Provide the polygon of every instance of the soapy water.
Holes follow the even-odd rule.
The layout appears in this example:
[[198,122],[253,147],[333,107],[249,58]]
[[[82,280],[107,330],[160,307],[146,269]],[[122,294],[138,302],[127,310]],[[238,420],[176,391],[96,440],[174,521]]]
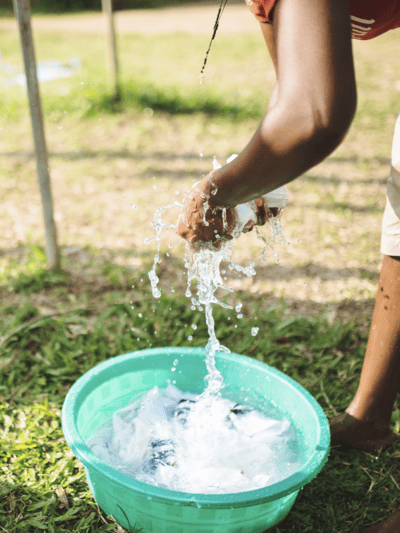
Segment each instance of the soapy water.
[[294,427],[288,420],[277,420],[265,416],[251,407],[225,398],[197,396],[189,393],[183,393],[172,384],[165,389],[154,388],[144,396],[116,412],[88,441],[88,445],[96,455],[106,463],[123,473],[138,480],[167,489],[200,494],[216,494],[240,492],[258,489],[280,481],[298,470],[302,462]]

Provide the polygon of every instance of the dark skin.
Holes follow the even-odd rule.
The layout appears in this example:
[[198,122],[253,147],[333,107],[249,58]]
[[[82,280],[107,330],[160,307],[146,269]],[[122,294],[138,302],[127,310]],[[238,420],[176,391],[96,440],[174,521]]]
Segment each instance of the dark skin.
[[[181,214],[188,226],[181,221],[176,231],[183,237],[190,235],[190,243],[213,239],[213,225],[224,235],[221,223],[221,206],[229,209],[239,204],[258,197],[288,183],[327,157],[342,141],[352,121],[356,107],[356,87],[352,54],[350,16],[347,0],[279,0],[274,11],[273,24],[261,24],[262,32],[275,66],[277,81],[271,96],[267,112],[250,142],[234,161],[205,177],[198,185],[198,191],[189,193]],[[377,451],[395,442],[396,437],[389,426],[394,403],[400,387],[400,257],[384,256],[370,334],[357,393],[345,412],[330,421],[332,444],[370,451]],[[362,533],[400,533],[400,512],[367,529]],[[214,211],[210,211],[206,233],[202,218],[191,211],[190,204],[193,200],[201,211],[204,201],[203,194]],[[218,189],[215,195],[210,195],[210,187]]]
[[[195,195],[199,206],[204,200],[201,196],[205,197],[212,208],[221,207],[231,208],[239,204],[259,197],[291,181],[327,157],[342,141],[351,123],[356,107],[356,92],[351,42],[350,14],[347,1],[320,0],[316,2],[309,0],[280,0],[275,8],[273,25],[262,24],[262,31],[276,66],[277,82],[271,97],[267,112],[249,143],[237,158],[217,171],[213,171],[199,182]],[[191,232],[191,242],[208,240],[210,227],[204,225],[201,217],[189,209],[192,200],[190,192],[183,209],[184,217]],[[211,181],[217,189],[216,195],[210,196]],[[181,236],[186,237],[184,227],[180,226],[177,231]],[[215,219],[222,218],[217,209]]]

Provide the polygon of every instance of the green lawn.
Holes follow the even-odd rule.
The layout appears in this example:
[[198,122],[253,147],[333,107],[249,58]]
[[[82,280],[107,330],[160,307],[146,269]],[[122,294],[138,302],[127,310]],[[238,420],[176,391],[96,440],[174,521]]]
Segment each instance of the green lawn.
[[[100,512],[86,484],[83,468],[70,453],[61,432],[60,413],[65,393],[78,377],[103,359],[151,346],[204,346],[208,338],[203,314],[192,310],[184,294],[183,246],[169,251],[173,237],[163,236],[160,272],[162,299],[152,299],[147,275],[155,252],[154,240],[147,246],[143,239],[154,236],[149,224],[156,208],[179,198],[186,187],[210,169],[214,153],[221,161],[247,142],[266,106],[273,83],[273,69],[259,36],[219,36],[213,45],[202,86],[197,80],[209,38],[179,34],[159,36],[121,35],[122,101],[113,105],[103,63],[104,41],[98,36],[38,33],[35,37],[38,59],[81,59],[81,68],[72,78],[41,84],[63,271],[55,275],[45,270],[42,222],[25,91],[0,84],[0,192],[3,208],[0,232],[0,531],[23,533],[119,531],[115,523]],[[355,43],[359,104],[356,118],[344,144],[329,159],[290,185],[290,201],[283,218],[284,233],[292,245],[277,248],[280,266],[271,253],[265,265],[258,258],[261,247],[252,234],[237,249],[239,261],[256,261],[257,277],[252,281],[231,275],[230,282],[237,292],[226,301],[242,301],[244,318],[237,320],[235,312],[215,308],[217,338],[233,351],[258,358],[294,377],[318,400],[329,417],[344,410],[356,390],[365,347],[379,268],[379,234],[393,128],[400,102],[398,80],[400,57],[391,51],[400,38],[395,32],[371,43]],[[399,508],[399,451],[394,445],[378,455],[334,449],[321,474],[301,491],[290,515],[277,531],[284,533],[356,533]],[[2,59],[9,64],[22,65],[17,35],[5,32],[2,36]],[[400,432],[400,406],[397,402],[392,421],[393,430]],[[251,335],[251,327],[260,327],[257,337]]]

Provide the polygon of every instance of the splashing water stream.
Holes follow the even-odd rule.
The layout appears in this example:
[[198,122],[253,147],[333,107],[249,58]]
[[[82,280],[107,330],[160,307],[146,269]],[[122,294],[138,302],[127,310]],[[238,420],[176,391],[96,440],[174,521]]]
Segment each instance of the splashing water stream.
[[[215,364],[215,354],[219,351],[230,353],[229,349],[221,344],[216,337],[212,305],[216,304],[228,309],[233,307],[219,300],[216,295],[218,288],[233,293],[233,288],[226,285],[221,276],[221,261],[228,262],[230,270],[235,270],[249,277],[255,275],[254,263],[244,267],[233,261],[234,240],[223,241],[219,250],[209,244],[194,249],[186,243],[184,263],[188,274],[186,296],[191,299],[192,309],[204,310],[209,338],[205,349],[207,373],[205,389],[201,395],[183,394],[172,385],[161,390],[156,387],[142,398],[116,412],[89,440],[89,445],[96,455],[115,468],[141,481],[170,489],[198,493],[222,493],[252,490],[266,486],[288,476],[298,468],[301,459],[297,452],[295,427],[288,421],[270,418],[248,406],[239,404],[222,397],[223,379]],[[151,225],[156,232],[157,250],[149,276],[153,297],[160,298],[159,279],[156,273],[157,266],[160,262],[161,230],[175,229],[175,225],[163,222],[162,215],[166,210],[183,207],[178,201],[157,209]],[[284,243],[279,217],[268,221],[273,233],[269,240],[257,227],[257,236],[266,244],[261,255],[263,262],[266,249],[271,249],[276,237]],[[234,307],[239,319],[242,315],[242,303]],[[175,358],[171,371],[176,372],[179,361]],[[259,328],[254,326],[251,330],[252,337],[257,335]],[[191,285],[196,284],[196,295],[192,296]],[[198,327],[192,323],[193,331]]]
[[[233,288],[226,285],[221,276],[220,266],[222,261],[229,262],[229,270],[235,270],[249,277],[256,274],[253,263],[247,266],[240,265],[233,261],[232,256],[235,246],[233,241],[223,241],[219,250],[209,244],[205,244],[200,248],[194,250],[186,243],[185,256],[185,265],[188,277],[186,296],[191,299],[192,307],[205,311],[205,316],[209,338],[206,348],[206,365],[208,373],[205,379],[207,386],[202,397],[218,397],[223,386],[223,379],[215,364],[215,355],[219,350],[229,354],[230,349],[220,344],[215,333],[215,322],[212,311],[212,304],[216,304],[231,310],[232,306],[226,304],[217,299],[215,295],[217,288],[233,292]],[[162,294],[158,287],[159,279],[156,273],[157,266],[160,262],[161,235],[162,229],[177,228],[172,224],[162,222],[162,215],[167,209],[183,207],[179,202],[172,202],[171,204],[158,208],[152,222],[152,226],[156,233],[157,249],[153,265],[148,275],[150,280],[152,293],[155,298],[159,298]],[[280,209],[278,216],[269,218],[267,225],[273,230],[270,239],[256,226],[257,236],[265,245],[260,254],[262,261],[266,261],[265,254],[268,249],[272,250],[276,257],[277,253],[271,243],[275,243],[277,238],[279,243],[287,244],[283,236],[280,219],[282,214]],[[190,289],[193,282],[197,282],[197,299],[193,297]],[[227,228],[226,210],[223,210],[223,227]],[[206,202],[203,216],[205,225],[209,225],[205,219],[205,214],[208,208],[208,203]]]

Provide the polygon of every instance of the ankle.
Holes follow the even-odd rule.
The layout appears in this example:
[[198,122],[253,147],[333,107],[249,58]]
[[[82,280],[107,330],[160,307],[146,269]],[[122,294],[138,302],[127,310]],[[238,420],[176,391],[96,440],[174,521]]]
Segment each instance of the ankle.
[[363,425],[372,427],[379,431],[383,431],[389,429],[392,413],[392,409],[385,408],[382,401],[377,407],[377,402],[373,405],[368,405],[359,401],[358,402],[356,397],[350,404],[348,408],[344,411],[347,413]]

